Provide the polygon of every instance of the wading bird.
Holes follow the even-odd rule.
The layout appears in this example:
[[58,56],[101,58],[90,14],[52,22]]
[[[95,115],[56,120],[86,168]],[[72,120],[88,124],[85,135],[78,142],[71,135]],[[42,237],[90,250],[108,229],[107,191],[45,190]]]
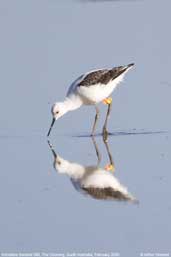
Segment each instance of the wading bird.
[[58,102],[53,105],[51,110],[53,118],[50,128],[48,132],[47,136],[49,136],[52,128],[56,120],[68,112],[79,108],[83,105],[94,105],[96,110],[96,114],[92,131],[91,135],[94,135],[97,122],[99,115],[99,109],[97,104],[101,102],[108,105],[108,108],[105,121],[103,128],[103,135],[105,140],[108,134],[107,129],[107,124],[111,109],[112,99],[110,96],[118,84],[118,83],[122,81],[124,76],[129,69],[135,64],[132,63],[128,65],[115,67],[111,69],[101,69],[89,72],[82,75],[75,80],[71,85],[67,93],[65,100],[62,102]]

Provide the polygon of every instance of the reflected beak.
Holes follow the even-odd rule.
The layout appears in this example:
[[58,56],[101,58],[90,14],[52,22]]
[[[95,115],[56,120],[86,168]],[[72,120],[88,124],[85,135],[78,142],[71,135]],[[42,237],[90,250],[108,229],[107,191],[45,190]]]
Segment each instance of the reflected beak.
[[53,147],[49,140],[47,140],[49,146],[55,159],[57,158],[57,155],[54,149],[53,148]]
[[55,118],[53,118],[50,128],[48,132],[47,137],[49,137],[51,130],[55,122]]

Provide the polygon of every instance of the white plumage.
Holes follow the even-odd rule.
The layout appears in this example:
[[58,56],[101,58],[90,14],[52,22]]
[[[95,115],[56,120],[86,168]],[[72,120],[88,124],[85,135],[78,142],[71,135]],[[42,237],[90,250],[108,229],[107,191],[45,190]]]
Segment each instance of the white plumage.
[[[48,135],[49,137],[50,132],[55,121],[65,114],[65,113],[79,108],[83,105],[95,105],[96,109],[96,115],[95,122],[93,128],[92,135],[94,133],[99,111],[96,105],[110,96],[116,87],[123,79],[123,78],[128,71],[135,64],[131,63],[131,64],[124,66],[115,67],[110,69],[104,69],[94,70],[84,74],[78,77],[70,86],[65,99],[63,102],[59,102],[55,103],[52,107],[52,112],[53,118],[52,123],[49,130]],[[104,133],[106,130],[107,118],[104,127]],[[109,114],[109,110],[107,117],[108,118]]]
[[[126,187],[122,185],[116,177],[110,172],[96,166],[84,166],[77,163],[70,162],[57,155],[54,161],[54,166],[57,171],[61,174],[65,174],[69,176],[75,188],[80,192],[86,194],[93,197],[93,198],[111,200],[124,200],[129,201],[136,202],[136,200],[128,191]],[[108,195],[107,192],[105,194],[105,189],[108,189],[109,187],[112,192],[113,189],[113,198],[112,195]],[[93,192],[93,195],[90,193]],[[117,199],[117,195],[119,196]]]
[[121,184],[119,180],[116,178],[112,172],[99,167],[98,165],[90,166],[86,166],[73,162],[64,159],[53,151],[52,144],[48,143],[51,149],[54,157],[54,168],[58,173],[67,175],[70,179],[75,189],[81,193],[88,195],[96,199],[111,200],[115,200],[137,202],[137,200],[130,194],[125,186]]

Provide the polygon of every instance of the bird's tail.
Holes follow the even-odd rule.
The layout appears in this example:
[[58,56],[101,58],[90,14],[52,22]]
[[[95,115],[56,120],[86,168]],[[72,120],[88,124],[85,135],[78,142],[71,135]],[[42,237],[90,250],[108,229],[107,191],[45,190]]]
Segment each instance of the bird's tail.
[[131,63],[129,64],[124,66],[120,66],[112,68],[110,72],[111,72],[112,81],[113,80],[115,79],[126,72],[135,65],[133,64],[135,63]]

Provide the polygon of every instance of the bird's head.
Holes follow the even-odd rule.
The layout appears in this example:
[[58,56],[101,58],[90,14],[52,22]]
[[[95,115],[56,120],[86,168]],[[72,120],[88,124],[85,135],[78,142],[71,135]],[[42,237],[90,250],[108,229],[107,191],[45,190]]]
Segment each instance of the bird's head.
[[58,119],[65,114],[65,108],[63,103],[61,102],[57,102],[59,103],[56,103],[52,106],[51,111],[53,117],[56,121]]
[[67,111],[65,106],[64,103],[60,102],[56,103],[52,106],[51,110],[52,116],[52,122],[49,130],[47,136],[49,136],[52,128],[56,120],[58,119],[66,113],[66,111]]
[[69,167],[69,162],[66,160],[62,158],[58,155],[57,155],[54,161],[54,168],[60,173],[67,173],[68,165]]

